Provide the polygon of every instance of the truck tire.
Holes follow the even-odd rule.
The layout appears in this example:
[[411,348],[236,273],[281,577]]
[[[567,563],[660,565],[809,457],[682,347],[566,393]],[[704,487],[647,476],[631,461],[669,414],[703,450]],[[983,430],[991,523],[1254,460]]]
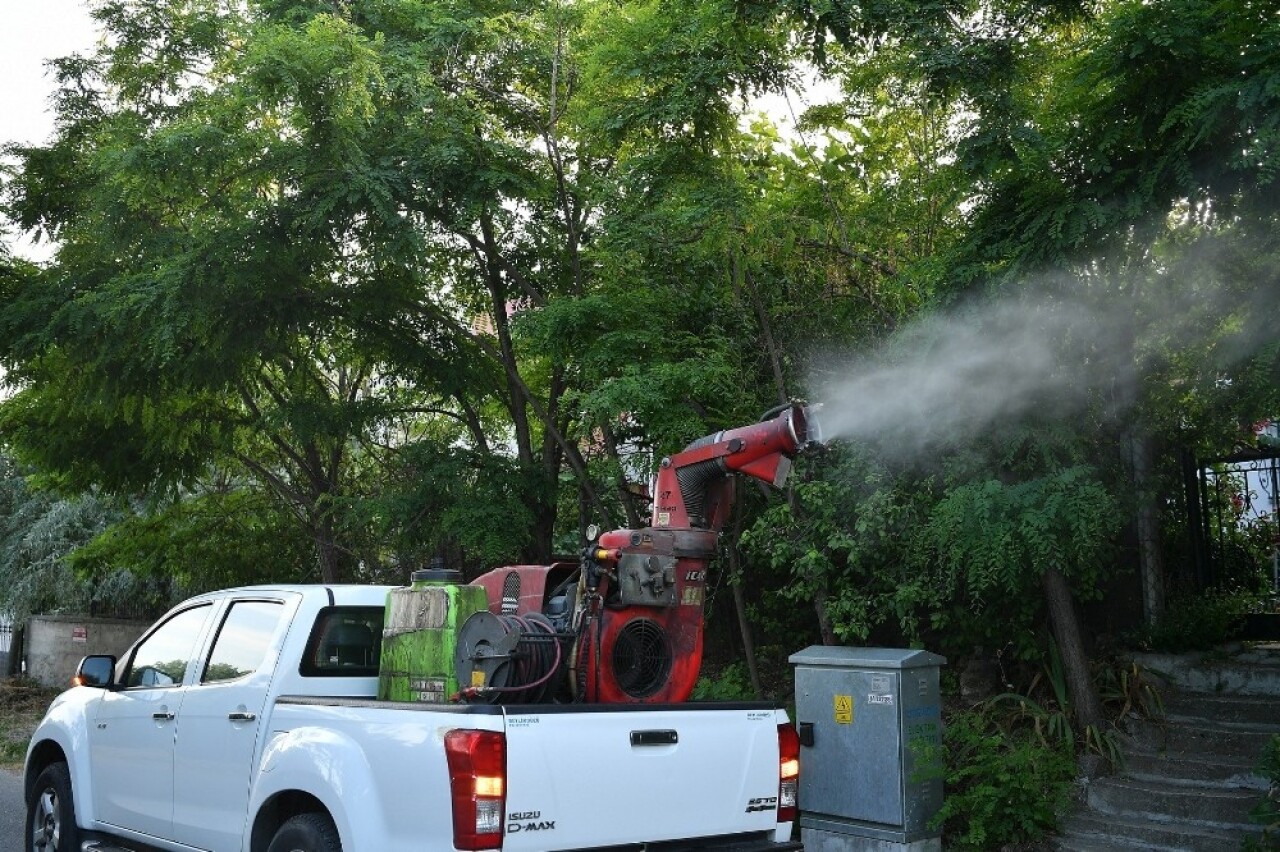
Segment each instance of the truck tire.
[[307,813],[297,815],[287,820],[276,833],[266,852],[341,852],[341,843],[336,829],[332,821],[326,815],[317,813]]
[[69,772],[66,763],[58,762],[49,765],[38,776],[27,803],[27,813],[25,827],[25,852],[80,852],[80,833],[76,822],[75,809]]

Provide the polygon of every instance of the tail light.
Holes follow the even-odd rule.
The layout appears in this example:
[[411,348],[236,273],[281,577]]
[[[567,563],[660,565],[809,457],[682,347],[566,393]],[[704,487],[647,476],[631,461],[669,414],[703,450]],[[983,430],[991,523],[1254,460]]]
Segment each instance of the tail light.
[[778,725],[779,759],[779,788],[777,818],[779,823],[794,822],[798,811],[798,786],[800,767],[800,740],[795,727],[789,723]]
[[453,730],[445,734],[445,747],[450,779],[455,848],[461,850],[481,850],[500,849],[502,844],[505,801],[505,736],[500,732],[472,730]]

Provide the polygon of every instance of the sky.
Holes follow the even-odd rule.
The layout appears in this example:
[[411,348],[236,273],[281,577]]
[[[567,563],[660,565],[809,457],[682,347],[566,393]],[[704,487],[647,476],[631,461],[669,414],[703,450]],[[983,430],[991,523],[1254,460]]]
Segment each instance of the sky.
[[[55,84],[44,63],[49,59],[87,50],[93,46],[97,37],[87,4],[82,0],[0,0],[0,142],[40,143],[46,141],[52,132],[53,126],[48,101]],[[18,253],[33,259],[44,259],[48,255],[47,245],[32,246],[27,240],[19,239],[11,243]]]

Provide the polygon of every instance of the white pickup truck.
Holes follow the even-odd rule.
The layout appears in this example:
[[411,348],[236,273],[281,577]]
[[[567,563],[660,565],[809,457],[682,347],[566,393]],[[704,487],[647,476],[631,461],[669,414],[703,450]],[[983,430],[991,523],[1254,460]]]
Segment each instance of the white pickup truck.
[[670,705],[546,704],[527,705],[402,703],[377,700],[379,637],[388,588],[365,586],[265,586],[210,593],[180,604],[152,627],[123,658],[85,657],[73,688],[56,698],[30,743],[25,766],[27,852],[152,849],[263,852],[494,850],[732,850],[736,852],[783,852],[802,848],[791,837],[796,804],[799,742],[783,710],[768,704],[693,703]]

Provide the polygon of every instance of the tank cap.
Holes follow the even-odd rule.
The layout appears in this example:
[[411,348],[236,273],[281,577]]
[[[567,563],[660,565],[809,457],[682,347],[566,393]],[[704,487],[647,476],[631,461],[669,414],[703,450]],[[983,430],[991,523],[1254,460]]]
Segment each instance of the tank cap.
[[410,578],[413,583],[424,582],[458,584],[462,583],[462,572],[456,569],[438,568],[427,568],[413,571]]

